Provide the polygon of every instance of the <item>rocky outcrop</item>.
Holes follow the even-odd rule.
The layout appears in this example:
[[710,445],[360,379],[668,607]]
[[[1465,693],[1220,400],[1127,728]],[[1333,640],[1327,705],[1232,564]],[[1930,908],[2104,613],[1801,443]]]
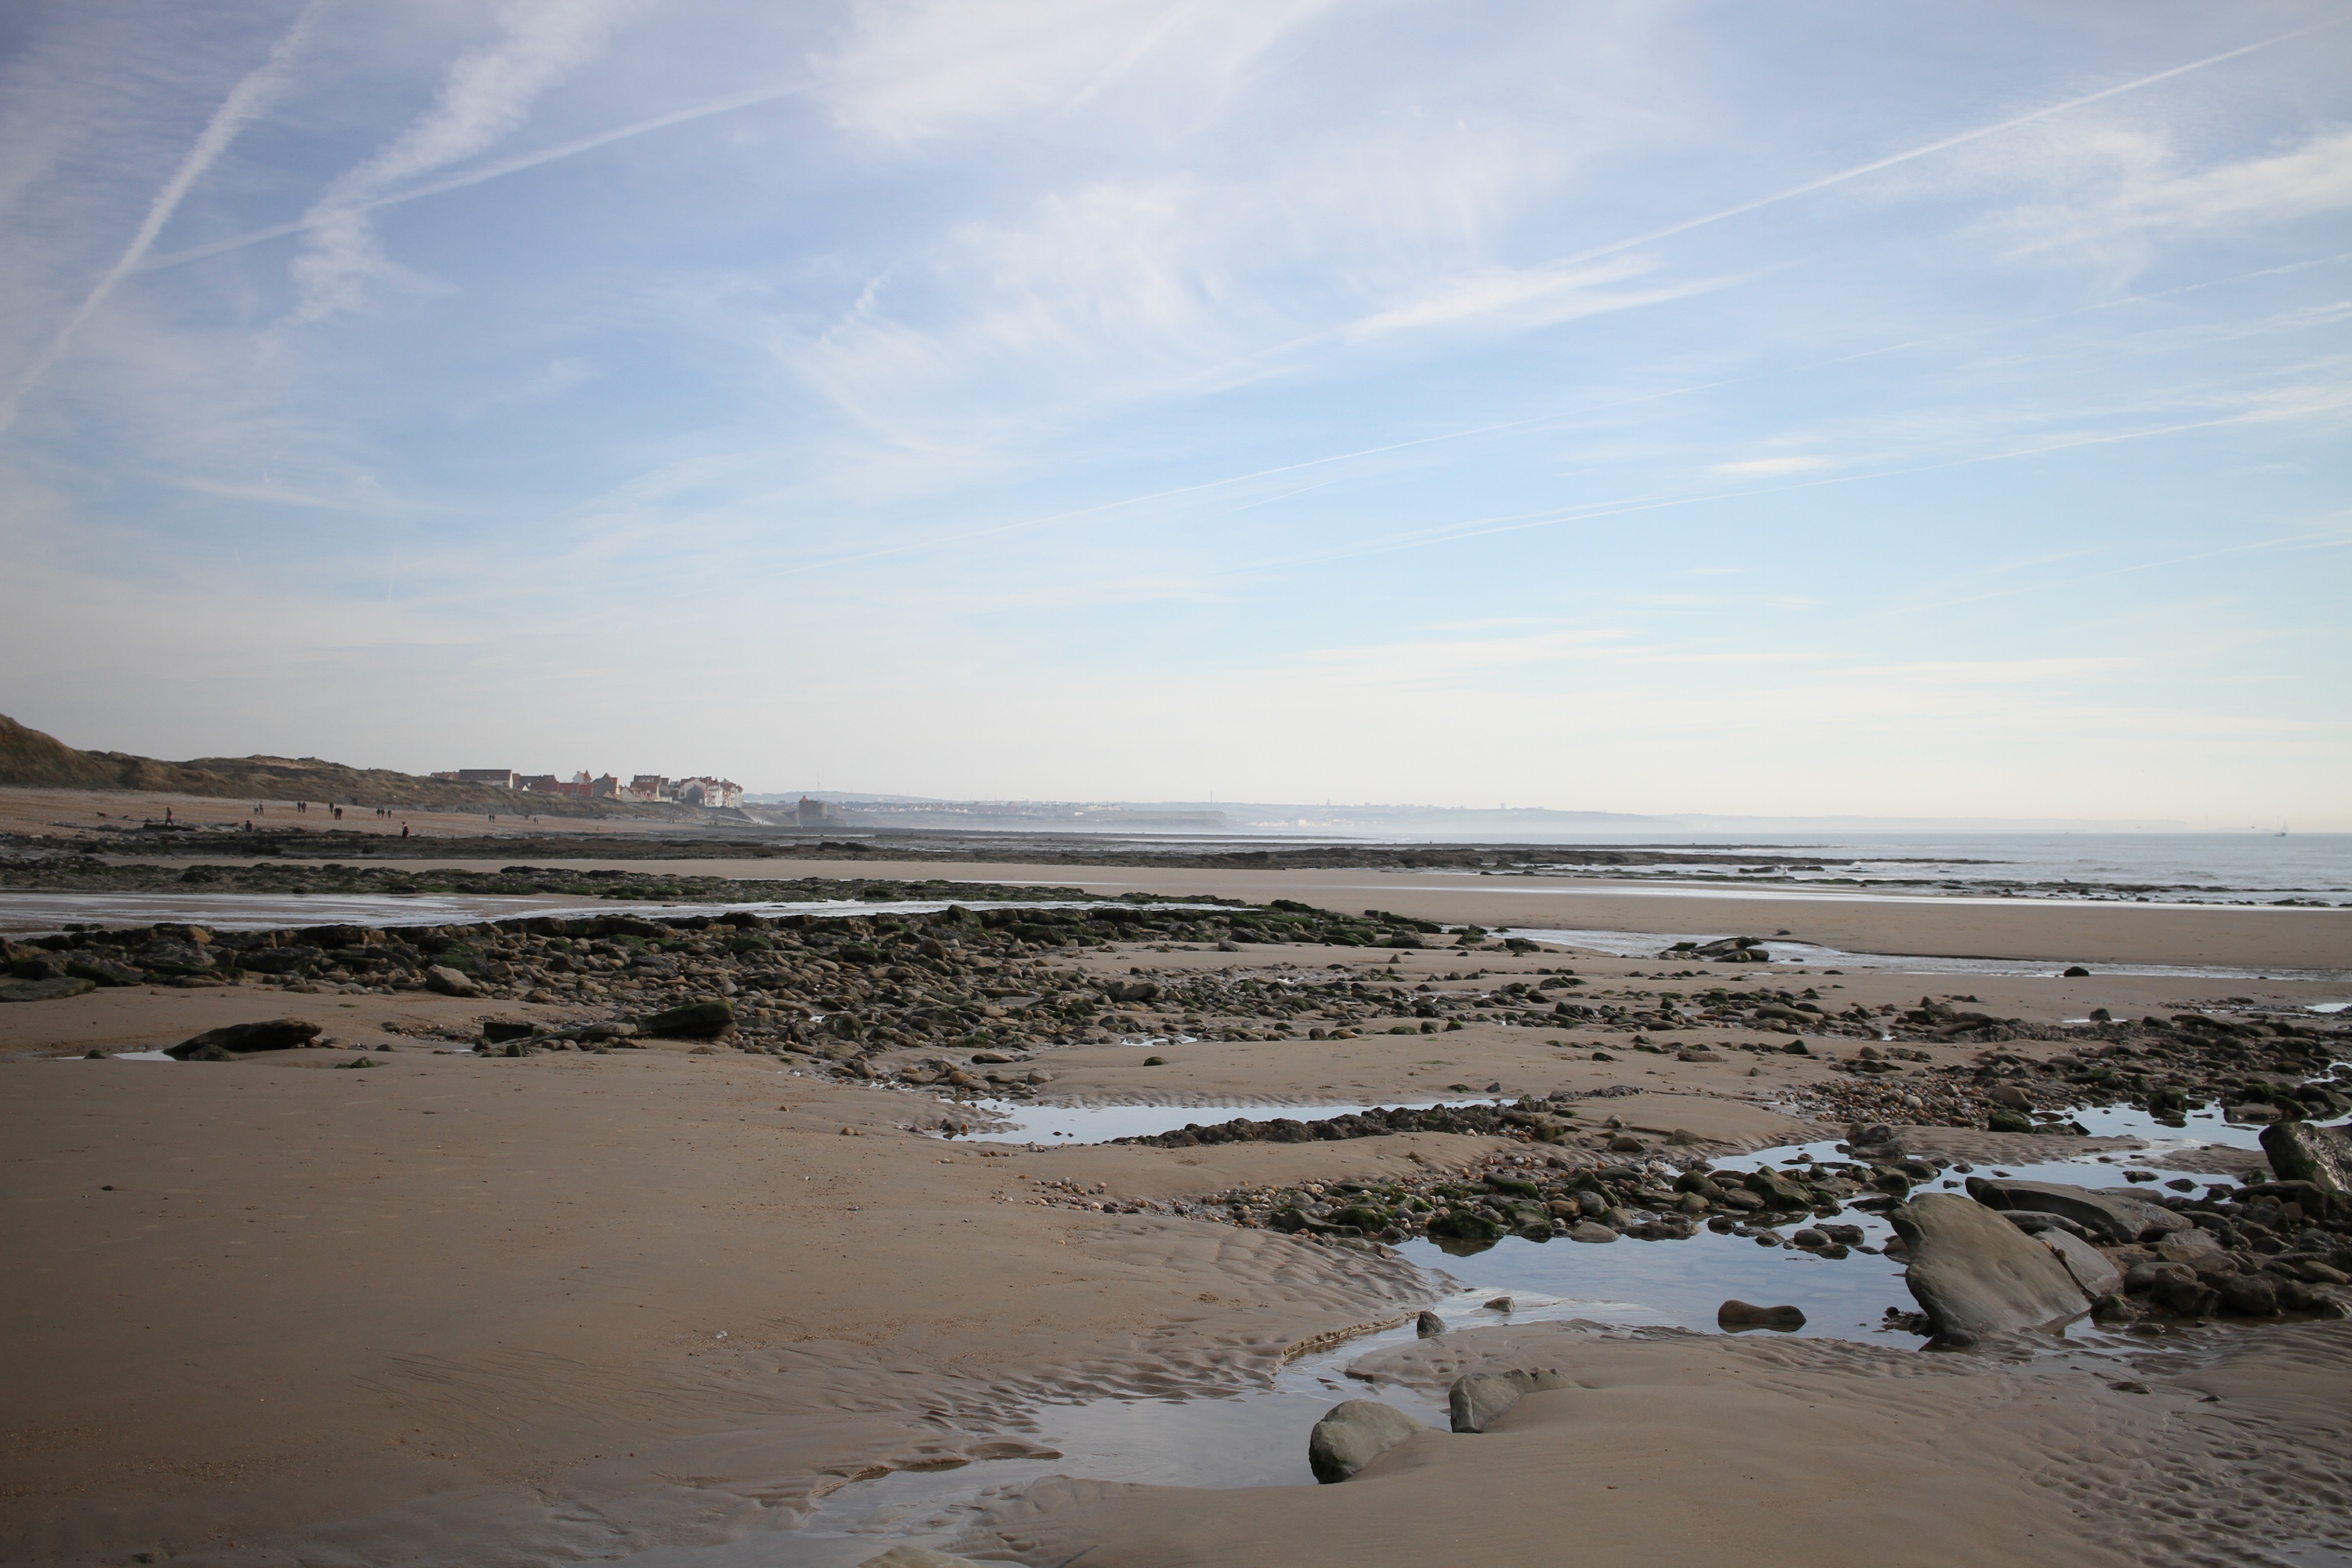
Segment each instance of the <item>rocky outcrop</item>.
[[1355,1399],[1335,1405],[1312,1429],[1309,1441],[1309,1466],[1319,1483],[1334,1484],[1349,1479],[1381,1454],[1420,1433],[1433,1430],[1395,1407],[1377,1400]]
[[2089,1309],[2090,1299],[2053,1249],[2008,1223],[2000,1213],[1969,1198],[1935,1193],[1888,1211],[1886,1217],[1902,1237],[1910,1255],[1905,1280],[1927,1318],[1932,1333],[1942,1343],[1964,1347],[2000,1333],[2041,1328],[2078,1316]]

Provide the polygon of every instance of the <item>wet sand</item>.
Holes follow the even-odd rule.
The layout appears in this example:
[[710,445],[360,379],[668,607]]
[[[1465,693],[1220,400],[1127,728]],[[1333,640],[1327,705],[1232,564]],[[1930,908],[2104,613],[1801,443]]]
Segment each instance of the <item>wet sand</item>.
[[[1419,1307],[1433,1287],[1402,1261],[1206,1221],[1041,1205],[1050,1181],[1136,1199],[1468,1164],[1495,1141],[1430,1133],[1332,1143],[1017,1150],[946,1142],[908,1131],[946,1109],[929,1098],[789,1075],[776,1059],[688,1047],[506,1059],[438,1054],[425,1030],[569,1009],[422,995],[310,995],[228,988],[137,987],[0,1009],[0,1139],[10,1201],[0,1226],[0,1384],[12,1392],[0,1470],[0,1555],[23,1563],[550,1562],[698,1549],[787,1529],[850,1477],[1034,1452],[1025,1415],[1042,1399],[1230,1392],[1264,1377],[1290,1349]],[[2225,1561],[2228,1531],[2262,1542],[2347,1513],[2309,1456],[2340,1454],[2352,1415],[2352,1328],[2330,1324],[2220,1330],[2200,1365],[2142,1373],[2149,1395],[2119,1392],[2088,1368],[1845,1344],[1566,1338],[1544,1349],[1581,1387],[1530,1400],[1492,1434],[1419,1438],[1345,1487],[1218,1491],[1045,1482],[968,1544],[984,1556],[1047,1564],[1551,1563],[1566,1549],[1674,1563]],[[1829,1074],[1803,1059],[1593,1062],[1546,1043],[1562,1033],[1479,1025],[1441,1037],[1205,1043],[1155,1068],[1132,1046],[1078,1046],[1045,1054],[1054,1097],[1079,1101],[1402,1099],[1500,1081],[1510,1091],[1631,1085],[1623,1121],[1748,1147],[1814,1131],[1771,1102]],[[392,1053],[354,1072],[330,1050],[216,1064],[50,1059],[67,1051],[155,1046],[217,1024],[293,1013]],[[1969,980],[1987,1005],[2036,1018],[2219,997],[2228,982]],[[2278,912],[2199,910],[2137,928],[2148,963],[2253,950],[2288,924]],[[1850,946],[1984,931],[1999,952],[2041,952],[2040,910],[1895,907]],[[1233,954],[1129,948],[1087,956],[1098,973],[1140,965],[1363,965],[1363,951],[1269,947]],[[1407,877],[1360,899],[1284,872],[1281,896],[1421,913],[1495,895]],[[2072,945],[2174,911],[2065,906]],[[1561,959],[1405,953],[1406,971],[1556,965]],[[1840,1001],[1916,996],[1910,977],[1854,974]],[[1576,956],[1573,966],[1601,985],[1656,963]],[[1255,883],[1191,872],[1181,890],[1236,894]]]

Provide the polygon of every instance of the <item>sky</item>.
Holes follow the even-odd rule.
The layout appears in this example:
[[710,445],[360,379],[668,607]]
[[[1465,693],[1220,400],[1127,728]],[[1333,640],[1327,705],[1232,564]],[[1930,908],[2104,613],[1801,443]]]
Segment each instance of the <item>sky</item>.
[[0,13],[0,710],[78,745],[162,755],[314,754],[369,766],[726,774],[750,786],[991,798],[1396,802],[1661,813],[2130,819],[2351,828],[2352,16],[2315,0],[1923,5],[1449,0],[903,0],[753,7],[707,0],[30,1]]

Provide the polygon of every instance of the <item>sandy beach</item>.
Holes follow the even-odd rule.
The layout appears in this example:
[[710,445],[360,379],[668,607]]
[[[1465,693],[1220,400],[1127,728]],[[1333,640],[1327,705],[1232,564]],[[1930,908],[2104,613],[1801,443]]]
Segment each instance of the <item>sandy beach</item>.
[[[885,1045],[848,1079],[802,1053],[658,1039],[627,1050],[481,1057],[467,1047],[485,1016],[554,1030],[613,1008],[247,977],[203,989],[139,984],[0,1009],[9,1186],[4,1380],[13,1393],[0,1517],[9,1563],[573,1562],[859,1563],[891,1540],[803,1536],[811,1511],[879,1476],[1055,1470],[929,1539],[986,1561],[1129,1564],[1537,1561],[1568,1538],[1664,1562],[2207,1562],[2236,1531],[2281,1539],[2344,1529],[2347,1513],[2297,1479],[2345,1436],[2352,1333],[2341,1321],[2184,1327],[2129,1349],[2130,1393],[2088,1349],[1932,1353],[1889,1342],[1578,1329],[1571,1321],[1447,1332],[1392,1381],[1428,1398],[1477,1366],[1556,1366],[1575,1387],[1530,1396],[1487,1434],[1417,1436],[1346,1486],[1201,1489],[1101,1479],[1040,1437],[1039,1412],[1108,1399],[1217,1399],[1260,1388],[1288,1358],[1405,1321],[1449,1287],[1394,1252],[1224,1222],[1198,1204],[1221,1193],[1439,1180],[1525,1156],[1510,1138],[1439,1132],[1176,1148],[945,1142],[929,1130],[969,1116],[949,1090],[881,1087],[938,1054]],[[1039,1105],[1331,1106],[1552,1095],[1613,1112],[1583,1143],[1683,1142],[1716,1156],[1843,1135],[1853,1038],[1786,1055],[1787,1031],[1694,1016],[1638,1037],[1594,1020],[1488,1018],[1466,1007],[1442,1036],[1368,1026],[1318,1041],[1236,1010],[1157,1065],[1118,1036],[1154,1029],[1150,1003],[1028,1048]],[[1774,931],[1874,951],[2151,962],[2342,963],[2347,916],[2333,912],[1665,899],[1578,887],[1499,890],[1474,877],[1194,873],[1172,882],[1127,873],[1078,878],[1091,889],[1284,899],[1455,921],[1540,902],[1548,922]],[[1291,984],[1337,972],[1467,997],[1573,970],[1580,994],[1635,995],[1661,965],[1589,952],[1141,942],[1066,950],[1064,973],[1094,986]],[[2196,1007],[2295,1007],[2342,987],[2156,976],[1982,977],[1790,973],[1861,1013],[1915,1005],[1924,984],[2031,1027]],[[336,1045],[213,1064],[120,1059],[220,1026],[289,1014],[320,1024]],[[1919,1042],[1917,1073],[1963,1071],[1985,1046]],[[2000,1050],[2047,1058],[2064,1043],[2020,1037]]]

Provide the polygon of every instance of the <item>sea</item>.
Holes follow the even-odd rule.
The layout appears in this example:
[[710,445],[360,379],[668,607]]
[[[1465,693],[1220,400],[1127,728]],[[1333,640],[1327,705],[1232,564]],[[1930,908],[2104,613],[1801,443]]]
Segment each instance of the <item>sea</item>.
[[2352,906],[2352,834],[2000,833],[1693,836],[1618,842],[1594,837],[1579,840],[1583,847],[1658,851],[1658,860],[1602,868],[1562,864],[1561,870],[1617,879],[1883,889],[1886,891],[2118,900]]

